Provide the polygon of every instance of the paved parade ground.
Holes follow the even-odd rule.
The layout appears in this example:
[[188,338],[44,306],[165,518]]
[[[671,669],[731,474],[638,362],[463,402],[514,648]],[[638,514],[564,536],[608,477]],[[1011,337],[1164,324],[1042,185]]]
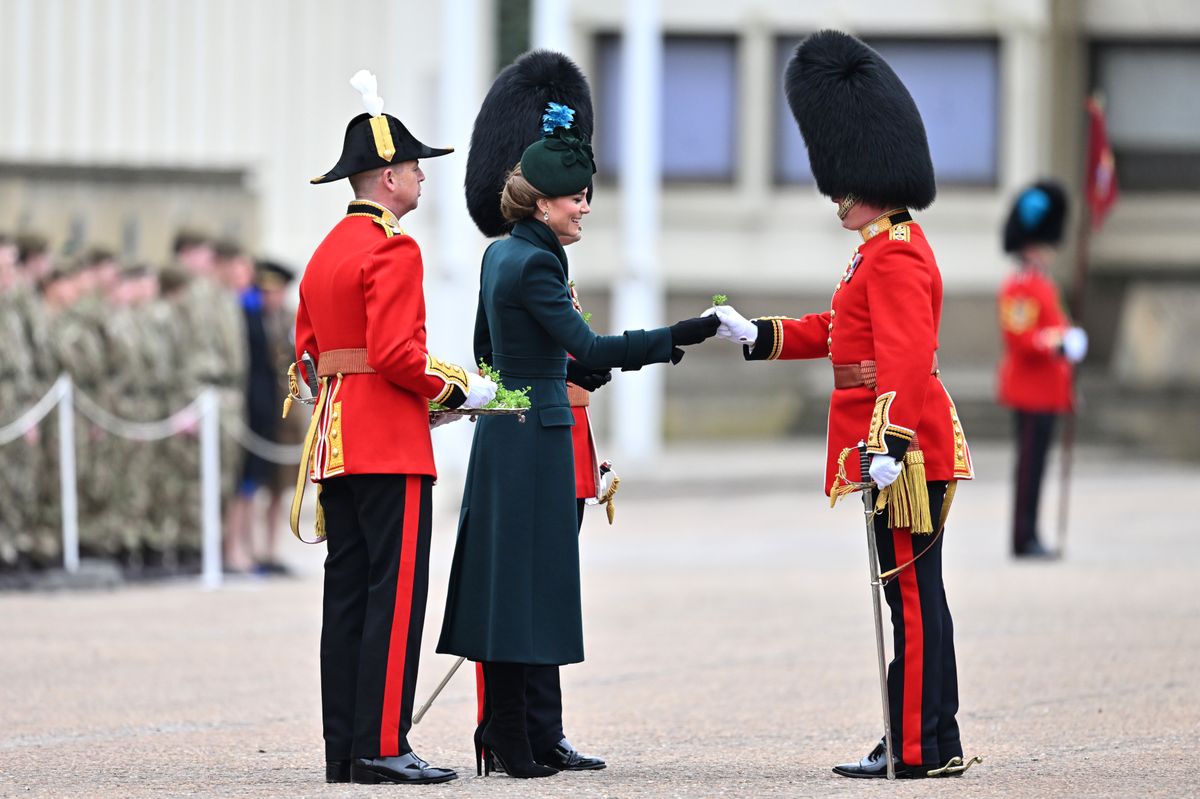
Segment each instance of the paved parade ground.
[[[819,491],[820,441],[765,448],[731,446],[670,451],[657,465],[624,469],[615,528],[592,510],[583,531],[586,663],[564,669],[566,733],[581,751],[607,757],[609,769],[532,781],[475,777],[471,744],[474,710],[473,674],[465,668],[409,738],[426,760],[458,769],[461,779],[436,787],[324,785],[317,668],[322,548],[286,547],[299,577],[231,580],[220,592],[203,592],[190,580],[123,587],[114,591],[0,593],[0,797],[375,796],[797,797],[801,796],[1182,797],[1200,794],[1200,592],[1197,587],[1200,547],[1194,504],[1200,467],[1141,462],[1131,455],[1086,449],[1078,457],[1068,557],[1062,562],[1015,562],[1007,556],[1010,454],[996,446],[975,449],[978,480],[960,488],[946,535],[946,585],[955,622],[962,708],[959,717],[966,753],[986,758],[961,779],[886,784],[837,778],[828,767],[864,755],[881,733],[863,527],[857,497],[831,511]],[[441,620],[459,490],[452,478],[437,487],[430,597],[418,698],[422,702],[453,660],[432,652]],[[1043,511],[1049,521],[1057,504],[1057,470]]]

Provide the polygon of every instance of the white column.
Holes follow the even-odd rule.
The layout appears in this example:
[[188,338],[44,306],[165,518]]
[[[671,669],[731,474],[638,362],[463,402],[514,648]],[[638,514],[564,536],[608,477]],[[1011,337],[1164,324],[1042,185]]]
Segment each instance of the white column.
[[[623,45],[623,71],[621,93],[621,176],[623,267],[614,289],[612,315],[616,332],[631,329],[657,327],[664,322],[664,294],[658,250],[661,179],[660,145],[661,131],[662,38],[659,0],[627,0]],[[621,458],[651,458],[661,450],[665,371],[663,366],[654,365],[637,372],[622,373],[612,382],[614,442]]]
[[[64,65],[64,18],[62,0],[43,0],[44,26],[40,50],[35,59],[42,73],[25,77],[42,93],[45,112],[44,127],[35,132],[35,146],[38,160],[60,161],[62,154],[61,146],[64,141],[64,123],[67,119],[63,112],[65,104]],[[76,132],[72,124],[71,133]]]
[[33,137],[32,93],[34,69],[33,42],[33,0],[16,0],[15,10],[12,15],[13,35],[13,50],[14,101],[11,115],[7,115],[9,124],[13,126],[13,155],[26,156],[31,148]]
[[205,588],[212,589],[219,587],[223,581],[220,482],[220,408],[217,390],[209,385],[203,389],[199,404],[200,418],[200,458],[202,545],[202,583]]
[[[63,92],[65,96],[65,121],[68,129],[62,143],[65,155],[69,161],[94,161],[96,154],[96,133],[98,126],[94,115],[93,96],[96,92],[98,85],[94,60],[94,43],[97,36],[97,27],[95,21],[95,7],[98,0],[81,0],[72,4],[70,25],[75,26],[75,74],[72,81],[51,87],[51,91]],[[57,34],[64,37],[66,29],[65,25]]]
[[[428,254],[433,269],[427,268],[425,282],[430,351],[439,357],[456,362],[473,373],[473,329],[478,294],[479,234],[466,211],[463,194],[468,144],[481,96],[479,82],[483,33],[479,0],[442,0],[441,50],[456,56],[441,60],[437,136],[430,146],[454,146],[457,152],[426,163],[432,185],[430,191],[437,213],[437,251]],[[439,429],[435,436],[439,470],[449,473],[465,473],[474,425],[460,422]]]
[[547,49],[566,53],[570,52],[569,0],[534,0],[532,5],[531,34],[531,49]]

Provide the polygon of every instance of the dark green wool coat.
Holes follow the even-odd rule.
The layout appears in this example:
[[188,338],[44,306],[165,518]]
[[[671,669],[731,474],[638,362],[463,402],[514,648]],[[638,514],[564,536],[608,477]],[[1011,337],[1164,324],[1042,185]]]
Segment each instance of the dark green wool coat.
[[532,406],[523,425],[513,416],[479,417],[475,429],[438,652],[464,656],[472,660],[560,665],[583,661],[578,534],[571,429],[573,418],[566,394],[566,363],[569,352],[587,367],[635,370],[647,363],[668,362],[671,351],[670,332],[665,328],[604,337],[594,334],[571,304],[566,254],[549,228],[536,219],[519,221],[510,237],[492,244],[484,255],[475,336],[476,359],[491,360],[507,388],[531,387]]

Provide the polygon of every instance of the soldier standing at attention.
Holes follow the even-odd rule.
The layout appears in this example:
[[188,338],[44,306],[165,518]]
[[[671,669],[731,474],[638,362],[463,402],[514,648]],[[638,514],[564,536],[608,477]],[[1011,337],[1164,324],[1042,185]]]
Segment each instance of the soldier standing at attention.
[[1012,552],[1015,557],[1046,558],[1056,554],[1042,545],[1038,533],[1039,502],[1046,460],[1057,416],[1073,409],[1073,366],[1086,356],[1088,339],[1083,329],[1070,326],[1056,286],[1046,273],[1062,237],[1068,207],[1066,193],[1056,181],[1041,181],[1023,190],[1015,200],[1003,230],[1003,250],[1015,258],[1018,269],[1004,281],[998,296],[999,318],[1004,348],[998,379],[1000,403],[1014,411],[1017,452],[1014,489],[1015,499],[1012,532]]
[[[845,460],[847,481],[873,480],[877,491],[887,491],[887,511],[875,514],[874,529],[882,571],[895,573],[884,585],[894,633],[894,658],[886,676],[897,776],[908,778],[955,775],[965,771],[957,722],[958,692],[952,623],[942,579],[942,532],[958,480],[973,477],[970,457],[953,402],[940,380],[936,357],[942,300],[942,281],[930,244],[908,210],[930,206],[936,193],[932,161],[921,116],[907,89],[880,55],[852,36],[829,30],[811,35],[800,44],[784,72],[787,99],[804,138],[819,192],[833,199],[842,228],[858,232],[862,239],[836,284],[829,310],[795,319],[771,317],[748,321],[727,305],[712,309],[724,323],[718,335],[743,346],[747,360],[828,358],[832,362],[834,387],[828,415],[826,489],[832,495],[839,486],[839,455],[848,447],[854,455]],[[882,740],[862,760],[833,767],[844,777],[887,777],[886,748]],[[871,458],[868,475],[860,475],[856,445],[864,439]]]
[[[4,341],[5,353],[0,363],[0,426],[7,425],[39,399],[34,355],[26,328],[24,296],[28,290],[17,271],[18,246],[8,237],[0,233],[0,341]],[[36,510],[37,434],[36,428],[28,434],[8,444],[0,461],[0,482],[6,489],[6,500],[0,503],[0,569],[10,568],[27,559],[32,547],[31,529]]]
[[[498,388],[492,381],[430,355],[426,347],[422,257],[417,242],[400,228],[400,220],[417,206],[424,176],[418,160],[446,155],[453,150],[431,148],[417,140],[397,118],[383,113],[374,75],[361,70],[350,82],[361,92],[368,112],[354,117],[346,128],[342,155],[333,169],[310,182],[322,184],[348,178],[355,197],[344,216],[314,252],[301,281],[296,323],[296,356],[310,355],[317,363],[320,391],[306,443],[297,493],[308,476],[320,484],[318,532],[323,521],[328,550],[325,566],[321,660],[323,720],[328,782],[435,783],[455,779],[455,771],[433,767],[414,753],[407,739],[411,722],[428,585],[432,485],[436,474],[429,428],[429,401],[470,409],[488,404]],[[298,501],[293,503],[293,531],[297,530]]]

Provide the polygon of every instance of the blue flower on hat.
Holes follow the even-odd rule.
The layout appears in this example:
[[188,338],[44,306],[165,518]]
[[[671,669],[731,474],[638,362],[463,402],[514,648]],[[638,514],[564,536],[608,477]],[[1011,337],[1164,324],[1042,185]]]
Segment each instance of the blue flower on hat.
[[542,133],[543,137],[551,135],[557,127],[570,128],[576,111],[567,105],[549,102],[542,118]]
[[1028,190],[1021,195],[1017,204],[1017,210],[1022,226],[1028,230],[1032,230],[1040,224],[1050,210],[1051,200],[1049,196],[1044,190],[1035,187]]

